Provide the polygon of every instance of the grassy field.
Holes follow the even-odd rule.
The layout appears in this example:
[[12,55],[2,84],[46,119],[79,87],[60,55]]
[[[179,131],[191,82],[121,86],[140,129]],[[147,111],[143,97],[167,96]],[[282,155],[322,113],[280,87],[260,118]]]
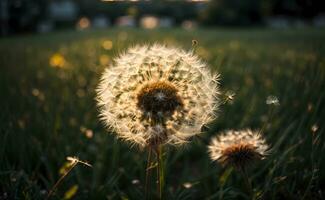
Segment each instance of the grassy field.
[[[68,156],[75,156],[90,163],[93,167],[78,165],[63,179],[52,199],[143,199],[146,158],[146,152],[131,148],[108,133],[98,119],[98,112],[95,100],[95,89],[101,73],[117,54],[133,44],[159,42],[180,46],[186,49],[192,49],[192,40],[197,40],[196,53],[209,63],[211,69],[221,74],[222,97],[226,98],[227,94],[235,93],[234,100],[221,106],[218,117],[205,132],[184,148],[179,149],[169,148],[165,155],[166,161],[166,180],[165,199],[245,199],[245,187],[241,178],[234,170],[225,169],[209,160],[206,147],[210,137],[225,129],[251,128],[257,130],[263,128],[265,137],[272,148],[272,153],[267,159],[257,163],[248,172],[253,182],[255,195],[261,199],[325,199],[325,158],[324,127],[325,111],[325,30],[243,30],[239,29],[227,30],[200,30],[189,32],[180,29],[151,31],[122,29],[113,29],[105,31],[63,32],[39,35],[18,36],[0,39],[0,170],[0,199],[44,199],[55,183],[66,170]],[[266,98],[273,95],[279,99],[280,105],[266,105]]]

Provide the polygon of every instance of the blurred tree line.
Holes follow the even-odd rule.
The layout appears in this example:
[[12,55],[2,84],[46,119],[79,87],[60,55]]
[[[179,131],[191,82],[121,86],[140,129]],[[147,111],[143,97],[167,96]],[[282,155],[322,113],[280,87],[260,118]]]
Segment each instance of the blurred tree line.
[[293,17],[303,19],[311,19],[316,16],[320,14],[325,12],[325,0],[211,0],[207,9],[200,13],[200,20],[206,25],[256,25],[263,24],[265,18],[272,16],[280,16]]
[[118,17],[128,15],[133,16],[137,20],[146,15],[153,15],[159,17],[167,17],[172,18],[175,23],[178,24],[187,19],[197,19],[198,15],[198,10],[201,6],[196,3],[193,3],[185,1],[157,1],[123,2],[102,2],[98,1],[95,3],[91,1],[81,0],[81,7],[80,14],[84,16],[94,16],[99,14],[97,13],[101,13],[109,18],[113,23]]
[[108,18],[113,23],[119,16],[132,15],[136,20],[145,15],[154,15],[158,17],[171,17],[176,24],[181,22],[186,19],[197,19],[199,6],[202,6],[197,3],[179,0],[177,1],[161,1],[157,0],[133,2],[127,1],[119,1],[107,2],[99,0],[0,0],[0,13],[7,13],[0,16],[2,30],[5,24],[7,24],[13,32],[21,32],[35,30],[38,22],[46,20],[53,20],[50,10],[51,4],[59,2],[72,2],[77,8],[77,16],[72,20],[60,20],[54,19],[56,27],[65,27],[74,25],[78,18],[85,17],[92,18],[98,16],[103,16]]
[[73,20],[61,21],[56,21],[58,27],[63,24],[70,26],[74,24],[79,17],[85,16],[91,18],[100,15],[106,17],[113,23],[119,16],[130,15],[138,19],[144,15],[154,15],[160,17],[167,17],[172,18],[177,25],[184,20],[195,20],[204,25],[262,25],[264,19],[271,16],[280,15],[292,17],[297,17],[305,19],[310,19],[321,13],[325,13],[325,0],[211,0],[207,2],[194,2],[182,0],[170,1],[161,1],[157,0],[133,2],[106,2],[99,0],[0,0],[0,12],[1,32],[5,32],[6,28],[12,32],[34,31],[39,21],[52,20],[49,11],[49,5],[54,2],[70,1],[77,6],[77,14]]

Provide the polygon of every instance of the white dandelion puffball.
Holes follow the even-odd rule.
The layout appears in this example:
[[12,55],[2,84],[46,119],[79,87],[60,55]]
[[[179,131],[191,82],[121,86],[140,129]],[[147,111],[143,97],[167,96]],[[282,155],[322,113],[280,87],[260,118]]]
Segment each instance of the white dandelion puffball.
[[206,65],[196,56],[191,52],[187,52],[177,48],[170,48],[163,45],[156,44],[149,46],[136,46],[129,49],[115,59],[112,65],[105,70],[97,89],[97,99],[100,110],[100,116],[106,125],[116,133],[118,137],[140,147],[152,146],[162,144],[181,144],[187,141],[191,137],[199,133],[202,125],[213,119],[218,103],[217,75],[212,75]]
[[208,151],[212,160],[218,162],[223,165],[231,165],[238,168],[246,167],[248,165],[254,162],[254,161],[262,159],[266,157],[268,153],[268,146],[265,141],[259,133],[251,131],[252,130],[249,129],[245,130],[236,131],[232,130],[227,131],[216,137],[212,138],[210,145],[208,147]]

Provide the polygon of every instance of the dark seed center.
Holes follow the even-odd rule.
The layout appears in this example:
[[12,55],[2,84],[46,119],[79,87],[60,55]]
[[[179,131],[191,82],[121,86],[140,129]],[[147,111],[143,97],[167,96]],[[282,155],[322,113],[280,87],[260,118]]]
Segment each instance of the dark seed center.
[[149,112],[153,114],[157,114],[158,112],[167,113],[172,113],[175,111],[178,106],[182,106],[183,104],[181,97],[177,94],[178,92],[177,88],[170,83],[161,81],[162,82],[157,82],[145,85],[146,86],[142,87],[137,96],[137,106],[142,110],[145,112]]
[[236,166],[243,166],[253,161],[261,158],[261,155],[259,154],[258,153],[252,145],[248,144],[237,144],[239,145],[235,145],[226,149],[222,152],[224,160],[230,164],[231,163],[235,165]]

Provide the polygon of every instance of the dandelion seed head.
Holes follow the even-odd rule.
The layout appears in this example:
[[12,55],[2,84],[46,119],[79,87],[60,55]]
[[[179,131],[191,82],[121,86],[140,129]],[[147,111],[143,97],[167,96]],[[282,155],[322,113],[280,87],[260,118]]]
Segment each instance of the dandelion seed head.
[[211,141],[210,145],[208,147],[208,151],[212,160],[218,162],[222,165],[225,166],[229,165],[233,166],[237,168],[245,167],[250,164],[251,164],[255,161],[263,159],[267,156],[268,146],[265,141],[260,134],[247,129],[247,130],[236,131],[232,130],[227,131],[218,136],[214,137]]
[[185,143],[193,136],[200,133],[200,127],[215,118],[215,112],[218,106],[218,77],[211,74],[207,66],[196,56],[191,52],[187,52],[177,48],[155,44],[150,46],[137,46],[130,48],[124,53],[114,59],[110,67],[105,70],[97,89],[97,99],[100,110],[100,117],[105,124],[116,133],[118,137],[140,147],[159,144],[172,144],[176,145]]
[[268,96],[266,100],[266,104],[268,105],[272,105],[279,106],[280,104],[278,98],[275,96]]

